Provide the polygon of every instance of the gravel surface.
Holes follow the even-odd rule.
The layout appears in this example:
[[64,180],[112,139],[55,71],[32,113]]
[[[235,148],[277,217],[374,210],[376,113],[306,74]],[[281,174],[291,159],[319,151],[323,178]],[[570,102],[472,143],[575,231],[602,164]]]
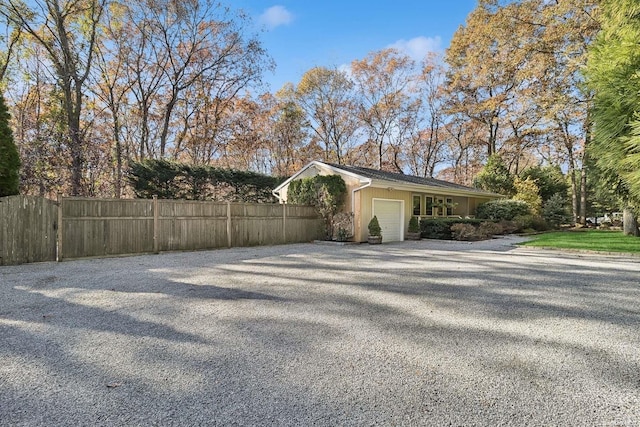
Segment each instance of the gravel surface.
[[569,253],[513,247],[516,237],[467,243],[428,241],[346,246],[306,244],[87,260],[0,267],[0,425],[277,425],[493,425],[640,425],[640,258]]

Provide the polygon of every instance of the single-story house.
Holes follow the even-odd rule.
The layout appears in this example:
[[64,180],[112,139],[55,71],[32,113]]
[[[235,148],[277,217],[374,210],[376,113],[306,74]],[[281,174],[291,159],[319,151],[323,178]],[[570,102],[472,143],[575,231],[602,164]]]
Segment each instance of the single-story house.
[[281,203],[286,203],[288,186],[292,181],[318,175],[340,175],[344,179],[348,192],[343,210],[354,214],[354,241],[359,242],[366,241],[368,234],[368,223],[374,215],[378,218],[382,231],[384,242],[404,240],[410,218],[414,216],[419,218],[446,217],[474,217],[477,206],[487,201],[503,197],[497,194],[437,179],[420,177],[360,167],[333,164],[317,161],[313,161],[305,166],[298,172],[278,186],[273,192]]

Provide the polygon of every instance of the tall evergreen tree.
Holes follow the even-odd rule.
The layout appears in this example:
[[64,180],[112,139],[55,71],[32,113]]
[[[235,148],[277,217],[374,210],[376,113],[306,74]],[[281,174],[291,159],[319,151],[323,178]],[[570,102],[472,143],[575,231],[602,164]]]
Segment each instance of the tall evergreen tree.
[[9,113],[5,103],[4,97],[0,93],[0,197],[19,194],[19,175],[20,161],[18,151],[13,138],[13,134],[9,124]]
[[515,194],[514,179],[501,157],[497,154],[493,154],[489,158],[486,165],[476,177],[473,183],[475,187],[488,191],[500,194],[511,196]]
[[[617,177],[621,183],[620,188],[629,208],[635,208],[637,214],[640,207],[640,76],[637,72],[640,68],[640,50],[637,43],[640,38],[640,4],[635,0],[604,0],[602,4],[602,29],[590,50],[586,73],[589,85],[595,93],[595,107],[593,115],[594,127],[593,143],[590,148],[598,168],[613,177]],[[625,224],[625,232],[638,234],[637,224],[631,224],[628,230]]]

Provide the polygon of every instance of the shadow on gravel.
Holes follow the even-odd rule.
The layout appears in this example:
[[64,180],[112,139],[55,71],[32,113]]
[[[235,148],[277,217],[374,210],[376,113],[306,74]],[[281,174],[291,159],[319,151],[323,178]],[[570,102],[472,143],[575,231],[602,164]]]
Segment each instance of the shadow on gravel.
[[[485,252],[478,254],[458,251],[454,258],[442,251],[422,253],[414,250],[394,253],[386,251],[357,251],[348,253],[324,254],[320,257],[306,258],[303,263],[291,257],[284,260],[259,259],[251,261],[251,268],[275,279],[312,283],[317,286],[325,284],[361,287],[365,289],[426,298],[432,301],[436,300],[444,307],[456,308],[461,301],[471,304],[474,310],[499,319],[569,318],[587,319],[622,325],[640,325],[640,306],[628,303],[640,300],[640,287],[636,280],[619,280],[620,268],[614,265],[610,267],[577,265],[572,266],[573,258],[567,257],[560,263],[554,263],[554,258],[539,256],[535,263],[526,253],[526,264]],[[270,273],[286,266],[287,274]],[[352,265],[344,263],[345,258],[358,259]],[[451,270],[452,260],[458,266]],[[313,276],[304,272],[314,271]],[[575,304],[576,299],[581,301],[580,305]]]
[[74,290],[73,293],[68,292],[63,295],[52,297],[44,295],[45,291],[41,289],[34,291],[13,288],[12,300],[21,302],[8,310],[4,309],[0,314],[0,319],[4,319],[37,324],[44,324],[64,328],[83,330],[102,331],[131,336],[160,338],[178,342],[204,342],[200,336],[178,331],[161,323],[142,320],[131,315],[127,308],[111,304],[112,309],[97,307],[86,304],[71,301],[73,294],[85,294],[86,290]]
[[[101,266],[87,261],[44,269],[36,275],[14,275],[12,285],[0,290],[0,354],[30,374],[23,388],[8,384],[0,389],[0,413],[16,424],[38,424],[35,413],[44,413],[50,424],[66,424],[71,419],[80,424],[205,424],[339,425],[355,423],[373,425],[533,425],[623,424],[615,415],[638,394],[640,365],[628,349],[640,346],[640,287],[630,265],[591,266],[568,256],[520,253],[512,248],[469,245],[468,251],[427,244],[320,248],[309,244],[238,252],[222,251],[109,261]],[[107,389],[114,353],[136,351],[121,386]],[[78,341],[95,339],[99,334],[112,349],[77,350]],[[119,338],[113,344],[98,332],[111,332]],[[75,392],[61,393],[58,380]],[[606,340],[609,330],[618,334]]]
[[211,284],[192,284],[171,280],[156,278],[157,274],[149,274],[149,278],[150,284],[140,284],[121,286],[117,286],[111,289],[113,291],[129,293],[152,293],[183,298],[205,299],[218,300],[252,300],[283,301],[283,298],[265,293],[245,290],[240,287],[230,287],[218,286]]

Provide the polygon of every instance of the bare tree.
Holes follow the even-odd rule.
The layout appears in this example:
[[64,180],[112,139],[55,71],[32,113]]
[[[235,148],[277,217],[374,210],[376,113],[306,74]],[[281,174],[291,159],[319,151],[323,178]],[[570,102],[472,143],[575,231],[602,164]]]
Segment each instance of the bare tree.
[[343,163],[343,158],[349,147],[354,141],[354,136],[358,127],[357,116],[353,113],[355,108],[353,88],[353,84],[344,71],[320,67],[315,67],[305,73],[296,89],[296,98],[298,103],[306,113],[309,120],[309,125],[315,135],[324,145],[324,160],[329,161],[337,161],[338,165]]
[[32,8],[16,0],[6,0],[0,4],[0,14],[28,34],[45,49],[53,66],[62,95],[63,108],[65,115],[71,161],[71,194],[76,195],[83,194],[84,138],[81,117],[85,99],[84,92],[86,83],[91,71],[98,35],[99,23],[107,0],[34,0]]
[[410,57],[394,49],[387,49],[372,53],[362,60],[352,61],[351,68],[360,95],[358,106],[359,116],[365,126],[370,141],[377,146],[377,167],[382,170],[385,160],[394,164],[396,169],[401,170],[397,160],[400,142],[401,127],[408,122],[407,115],[411,115],[416,106],[409,93],[410,86],[415,80],[415,63]]

